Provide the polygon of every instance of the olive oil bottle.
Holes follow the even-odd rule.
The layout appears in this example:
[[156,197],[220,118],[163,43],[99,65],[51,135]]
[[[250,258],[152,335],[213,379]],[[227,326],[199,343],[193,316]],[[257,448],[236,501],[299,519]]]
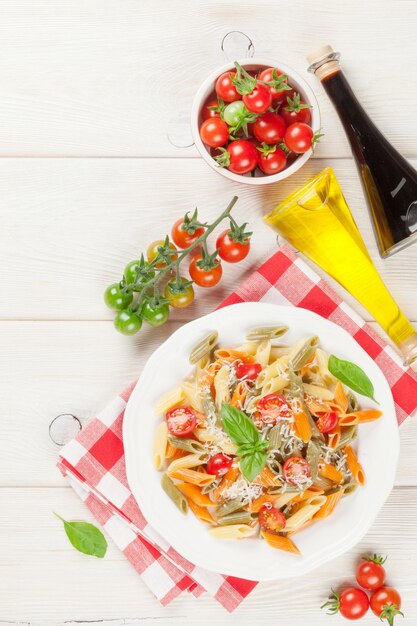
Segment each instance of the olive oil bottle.
[[392,297],[378,273],[371,259],[332,169],[326,168],[303,186],[288,197],[269,214],[265,216],[265,220],[296,248],[332,276],[368,310],[402,352],[406,363],[417,369],[417,333]]
[[335,107],[348,138],[359,172],[370,210],[381,256],[386,257],[417,241],[417,171],[395,149],[378,129],[361,106],[341,69],[339,62],[340,55],[329,46],[324,47],[308,55],[307,59],[310,64],[309,70],[319,78],[325,90]]

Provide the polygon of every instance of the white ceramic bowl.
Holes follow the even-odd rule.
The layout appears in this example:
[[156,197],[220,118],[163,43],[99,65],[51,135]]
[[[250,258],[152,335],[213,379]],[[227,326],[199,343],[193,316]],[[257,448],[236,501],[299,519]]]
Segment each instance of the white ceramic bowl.
[[[206,99],[215,91],[215,82],[220,75],[227,71],[235,70],[234,63],[227,63],[211,73],[200,86],[195,95],[193,102],[191,114],[191,128],[194,142],[200,154],[207,163],[216,171],[227,178],[236,182],[241,182],[252,185],[267,185],[285,179],[303,166],[313,153],[311,149],[297,158],[288,168],[274,175],[261,175],[253,177],[249,174],[245,175],[238,175],[225,168],[219,167],[200,137],[199,130],[202,123],[201,111]],[[320,129],[320,114],[317,100],[312,90],[306,81],[292,69],[286,65],[274,60],[255,57],[238,61],[247,71],[260,68],[277,67],[287,75],[289,83],[301,96],[302,100],[311,106],[311,126],[314,132]]]
[[[333,323],[305,309],[261,303],[244,303],[227,307],[184,325],[157,349],[148,361],[126,407],[123,428],[127,475],[130,487],[146,519],[162,537],[187,559],[206,569],[253,580],[270,580],[302,575],[346,551],[361,539],[367,531],[392,489],[399,449],[399,436],[393,400],[388,383],[376,364],[347,332]],[[374,384],[375,395],[384,413],[380,419],[372,423],[361,425],[355,445],[366,474],[366,485],[341,501],[333,515],[299,533],[296,540],[303,556],[297,556],[275,550],[257,538],[242,540],[216,540],[209,535],[206,526],[197,520],[191,512],[183,516],[160,487],[161,474],[153,466],[153,441],[156,428],[162,418],[154,409],[158,399],[190,373],[189,354],[195,343],[215,328],[218,332],[220,345],[232,345],[241,343],[247,331],[255,326],[269,326],[279,323],[287,324],[291,328],[282,340],[291,343],[309,334],[317,334],[324,348],[342,358],[351,360],[364,369]],[[362,406],[376,406],[371,400],[359,396]]]

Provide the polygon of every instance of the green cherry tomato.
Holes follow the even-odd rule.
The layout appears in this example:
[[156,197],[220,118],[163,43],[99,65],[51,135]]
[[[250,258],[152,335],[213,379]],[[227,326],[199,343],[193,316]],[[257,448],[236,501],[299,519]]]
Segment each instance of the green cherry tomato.
[[167,303],[159,304],[155,304],[149,301],[145,301],[142,307],[141,312],[141,316],[145,322],[154,327],[159,326],[163,324],[168,320],[169,316],[169,307]]
[[124,309],[118,312],[114,320],[114,325],[116,329],[121,333],[125,335],[133,335],[137,333],[140,329],[142,325],[142,321],[136,313],[132,312],[127,309]]
[[[165,292],[165,296],[169,301],[169,305],[174,308],[184,308],[190,305],[194,299],[194,290],[192,285],[186,285],[181,288],[181,290],[176,289],[176,279],[171,279],[166,286]],[[181,278],[181,282],[185,283],[189,282],[185,278]]]
[[[126,267],[124,271],[124,276],[126,284],[130,284],[138,282],[138,274],[140,267],[140,260],[132,260]],[[148,277],[144,276],[139,276],[139,283],[141,284],[145,283],[149,279],[154,277],[155,273],[150,269]]]
[[247,110],[244,103],[240,100],[229,103],[225,108],[223,112],[223,118],[226,123],[230,126],[234,126],[238,124],[243,115]]
[[104,300],[107,306],[112,309],[119,311],[127,307],[131,303],[133,298],[133,294],[124,292],[122,290],[119,283],[114,283],[109,286],[105,291],[104,296]]

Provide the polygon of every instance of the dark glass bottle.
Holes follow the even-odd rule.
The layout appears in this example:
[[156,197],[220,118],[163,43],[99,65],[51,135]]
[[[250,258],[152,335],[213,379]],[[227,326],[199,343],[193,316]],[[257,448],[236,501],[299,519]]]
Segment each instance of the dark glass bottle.
[[360,104],[341,70],[339,62],[340,54],[333,51],[329,45],[307,56],[310,66],[308,70],[316,74],[335,107],[343,125],[356,161],[373,220],[375,232],[381,256],[387,257],[417,240],[417,171],[393,147],[375,125]]

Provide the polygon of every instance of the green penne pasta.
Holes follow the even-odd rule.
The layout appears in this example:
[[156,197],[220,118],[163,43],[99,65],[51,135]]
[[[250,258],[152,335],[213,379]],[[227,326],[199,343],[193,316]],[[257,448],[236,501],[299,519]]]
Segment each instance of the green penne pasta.
[[344,495],[348,495],[352,493],[358,488],[358,484],[355,482],[351,482],[345,485],[344,486]]
[[188,510],[188,505],[187,501],[185,497],[180,490],[176,487],[174,483],[166,473],[164,473],[161,478],[161,485],[164,490],[180,511],[185,514]]
[[243,499],[241,495],[237,497],[232,499],[222,505],[216,509],[215,513],[216,517],[223,517],[226,515],[238,510],[242,508],[243,504]]
[[318,474],[318,466],[321,454],[320,446],[313,441],[315,440],[310,440],[307,446],[306,459],[310,467],[313,481],[316,481]]
[[220,476],[207,485],[203,486],[201,490],[202,495],[203,494],[207,494],[209,493],[218,487],[222,479],[222,476]]
[[190,354],[189,358],[190,364],[196,364],[203,357],[207,354],[211,352],[217,343],[218,335],[217,331],[214,331],[206,337],[195,345]]
[[349,444],[357,435],[357,431],[358,429],[357,425],[351,425],[353,426],[349,426],[342,430],[338,447],[338,449]]
[[220,525],[226,525],[242,523],[249,523],[257,519],[257,515],[253,514],[248,511],[242,511],[236,511],[218,518],[217,520]]
[[187,439],[173,436],[174,435],[168,435],[168,440],[173,447],[180,449],[197,454],[206,454],[207,450],[203,444],[197,441],[191,439]]
[[264,327],[256,328],[252,330],[247,333],[246,337],[248,341],[260,341],[266,339],[274,339],[280,337],[288,331],[288,326],[282,325],[281,326],[271,327]]
[[300,370],[304,366],[314,353],[319,342],[319,339],[316,335],[305,340],[304,342],[296,354],[290,359],[289,363],[289,367],[296,371]]
[[281,446],[283,442],[282,434],[281,433],[281,429],[279,425],[275,425],[270,431],[268,436],[269,448],[270,450],[274,449],[275,450],[280,449]]

